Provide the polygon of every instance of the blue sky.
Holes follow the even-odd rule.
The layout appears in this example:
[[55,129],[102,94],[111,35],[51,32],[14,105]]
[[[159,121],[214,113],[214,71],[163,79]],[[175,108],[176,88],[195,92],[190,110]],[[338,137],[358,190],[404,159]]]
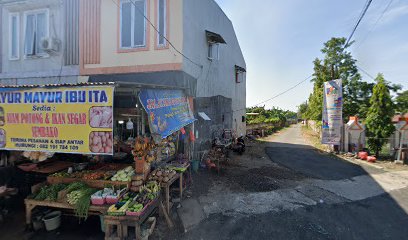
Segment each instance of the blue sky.
[[[313,66],[312,61],[317,57],[321,57],[320,51],[324,42],[333,37],[348,37],[352,30],[367,0],[306,0],[272,0],[216,0],[233,23],[247,64],[247,106],[251,106],[269,98],[291,87],[312,74]],[[354,36],[355,43],[351,49],[352,54],[358,61],[359,66],[375,77],[378,72],[384,73],[386,79],[394,83],[403,84],[405,91],[408,87],[408,0],[394,0],[379,22],[374,25],[391,0],[374,0]],[[308,81],[284,95],[266,103],[267,107],[276,106],[285,109],[296,110],[298,105],[307,99],[312,90],[312,84]],[[365,81],[373,81],[368,77],[361,73]]]

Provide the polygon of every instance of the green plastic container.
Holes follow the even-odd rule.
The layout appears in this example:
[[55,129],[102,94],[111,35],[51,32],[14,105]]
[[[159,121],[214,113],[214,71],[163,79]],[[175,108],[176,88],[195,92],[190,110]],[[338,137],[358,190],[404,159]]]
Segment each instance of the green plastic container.
[[197,160],[192,160],[191,162],[192,170],[195,172],[197,172],[199,168],[199,161]]
[[101,229],[102,232],[105,233],[105,230],[104,217],[103,215],[98,216],[100,217]]

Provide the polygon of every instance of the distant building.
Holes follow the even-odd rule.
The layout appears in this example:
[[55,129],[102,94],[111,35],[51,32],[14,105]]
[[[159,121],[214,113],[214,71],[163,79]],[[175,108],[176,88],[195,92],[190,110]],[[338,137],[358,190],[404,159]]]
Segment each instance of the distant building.
[[183,89],[186,94],[194,98],[194,109],[198,120],[195,125],[197,141],[201,143],[208,143],[220,129],[234,129],[238,135],[245,134],[246,76],[246,65],[232,23],[214,0],[25,0],[0,0],[1,33],[0,44],[0,85],[46,84],[92,82],[111,82],[132,84],[141,88],[172,88]]

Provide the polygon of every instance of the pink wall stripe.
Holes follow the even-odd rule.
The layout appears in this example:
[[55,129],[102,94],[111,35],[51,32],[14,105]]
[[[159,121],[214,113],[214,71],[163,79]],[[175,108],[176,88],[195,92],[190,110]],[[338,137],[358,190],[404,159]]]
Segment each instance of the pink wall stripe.
[[81,48],[81,65],[88,64],[100,64],[100,26],[101,18],[100,20],[101,12],[101,0],[81,0],[80,14],[81,14],[80,20]]

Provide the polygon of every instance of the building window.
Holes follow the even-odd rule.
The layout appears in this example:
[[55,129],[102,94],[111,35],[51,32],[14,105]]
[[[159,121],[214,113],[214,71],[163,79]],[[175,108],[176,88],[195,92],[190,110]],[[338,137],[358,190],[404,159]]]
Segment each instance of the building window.
[[244,82],[245,78],[246,71],[245,68],[243,68],[239,66],[235,65],[235,79],[236,83],[239,83]]
[[12,13],[11,15],[10,13],[9,24],[9,59],[12,60],[18,60],[19,58],[19,24],[19,14],[17,13]]
[[24,23],[25,28],[24,33],[25,33],[24,46],[24,52],[25,56],[44,56],[46,55],[44,51],[41,47],[41,39],[48,38],[49,34],[48,10],[39,10],[33,11],[25,12],[24,19]]
[[209,42],[208,45],[209,43],[208,52],[208,59],[211,60],[219,60],[219,45],[220,44],[216,43]]
[[157,22],[158,22],[157,27],[159,31],[157,42],[158,43],[158,47],[165,47],[167,44],[166,40],[167,32],[168,31],[167,28],[167,0],[157,0],[158,4],[157,5],[157,13],[158,11],[157,19],[158,17]]
[[207,31],[205,31],[208,44],[208,58],[210,61],[215,60],[219,60],[220,58],[220,44],[226,44],[226,42],[220,34],[206,30]]
[[138,0],[134,1],[127,0],[121,1],[121,5],[120,28],[121,32],[120,37],[120,48],[138,48],[146,46],[146,21],[144,16],[146,16],[146,0]]

